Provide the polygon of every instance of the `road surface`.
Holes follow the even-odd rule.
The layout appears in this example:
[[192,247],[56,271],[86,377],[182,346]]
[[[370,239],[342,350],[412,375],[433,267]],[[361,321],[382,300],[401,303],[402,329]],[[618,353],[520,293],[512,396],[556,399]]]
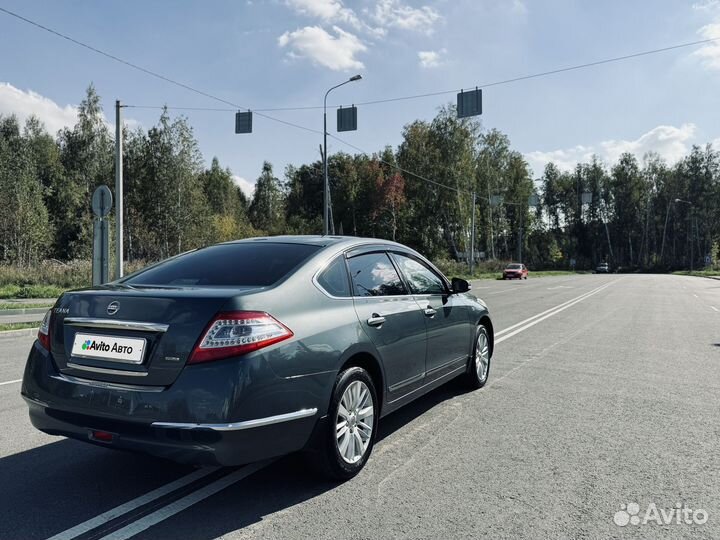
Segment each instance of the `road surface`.
[[[252,539],[303,538],[716,538],[720,537],[720,399],[720,281],[682,276],[581,275],[510,282],[476,281],[473,290],[489,304],[498,336],[488,386],[470,393],[452,382],[381,422],[379,438],[369,464],[357,478],[340,486],[316,479],[296,456],[241,469],[193,469],[143,456],[115,452],[37,433],[29,423],[18,385],[31,336],[0,340],[0,539],[83,538]],[[676,505],[680,506],[681,523],[676,523]]]

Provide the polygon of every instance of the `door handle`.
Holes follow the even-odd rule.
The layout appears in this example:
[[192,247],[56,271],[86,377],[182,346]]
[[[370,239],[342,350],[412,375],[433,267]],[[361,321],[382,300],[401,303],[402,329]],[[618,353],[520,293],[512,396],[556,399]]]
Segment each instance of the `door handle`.
[[376,313],[373,313],[371,317],[367,319],[367,324],[370,326],[378,327],[382,325],[386,320],[386,318]]
[[433,317],[437,312],[436,310],[429,306],[423,310],[425,316],[429,317]]

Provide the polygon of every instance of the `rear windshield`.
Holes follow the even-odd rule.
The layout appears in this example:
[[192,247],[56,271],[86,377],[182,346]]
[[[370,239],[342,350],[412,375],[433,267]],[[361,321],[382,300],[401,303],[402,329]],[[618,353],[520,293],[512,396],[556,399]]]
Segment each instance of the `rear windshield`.
[[519,264],[510,264],[505,268],[510,269],[517,270],[521,269],[521,265]]
[[251,242],[253,243],[224,244],[212,246],[188,253],[161,263],[126,279],[122,282],[135,285],[188,286],[268,286],[274,284],[301,264],[318,250],[318,246],[300,244]]

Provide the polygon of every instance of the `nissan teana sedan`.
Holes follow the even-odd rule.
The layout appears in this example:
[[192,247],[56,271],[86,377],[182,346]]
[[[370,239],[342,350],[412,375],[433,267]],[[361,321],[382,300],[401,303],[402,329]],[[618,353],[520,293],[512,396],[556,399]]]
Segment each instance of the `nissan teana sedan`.
[[475,389],[486,384],[493,350],[493,329],[486,305],[470,294],[467,281],[448,278],[417,252],[394,242],[343,237],[298,236],[258,238],[219,244],[176,256],[106,285],[65,293],[46,315],[27,361],[21,388],[34,426],[42,431],[113,448],[140,451],[185,463],[238,465],[302,450],[329,476],[346,480],[359,472],[370,456],[381,418],[453,378],[461,376]]

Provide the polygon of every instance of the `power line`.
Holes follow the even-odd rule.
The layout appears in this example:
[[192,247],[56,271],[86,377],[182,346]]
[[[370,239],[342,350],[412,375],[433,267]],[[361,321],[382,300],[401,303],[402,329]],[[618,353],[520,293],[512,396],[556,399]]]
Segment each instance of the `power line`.
[[[70,42],[151,76],[208,98],[233,107],[233,109],[131,105],[127,106],[134,108],[163,108],[179,110],[218,111],[226,112],[240,109],[251,110],[230,101],[193,87],[113,55],[20,15],[0,6],[0,11]],[[586,68],[669,51],[719,41],[719,37],[679,44],[600,60],[512,78],[478,85],[477,88],[487,88]],[[259,116],[294,128],[317,134],[324,134],[321,131],[273,117],[263,112],[282,111],[315,110],[322,108],[318,106],[304,106],[269,109],[257,109],[252,111]],[[361,102],[356,104],[362,106],[416,99],[456,93],[461,90],[454,89],[442,91]],[[470,193],[463,190],[424,177],[378,158],[379,161],[426,182],[462,193]],[[366,155],[368,152],[329,133],[333,139]]]
[[[470,191],[463,190],[428,178],[403,168],[398,165],[386,161],[380,158],[378,154],[375,159],[381,163],[385,164],[406,174],[417,178],[431,184],[461,193],[472,195]],[[345,145],[363,154],[370,155],[370,153],[365,150],[334,135],[328,132],[328,136]]]
[[[251,111],[247,107],[243,107],[224,99],[185,84],[125,60],[80,41],[60,32],[45,26],[4,8],[0,6],[0,11],[12,16],[41,29],[101,55],[169,83],[214,100],[234,107],[233,111],[244,109]],[[258,115],[282,124],[317,134],[324,134],[320,131],[273,117],[254,110]],[[460,192],[462,191],[457,188],[437,182],[406,170],[378,158],[379,161],[396,168],[405,173],[436,185]],[[343,140],[328,134],[339,142],[365,154],[369,153]],[[180,107],[174,109],[187,110],[221,110],[223,109]],[[163,107],[128,105],[128,107],[141,108],[165,108]]]
[[[720,41],[720,37],[717,37],[678,44],[599,60],[516,77],[476,85],[471,88],[487,88],[573,71],[655,54]],[[457,93],[466,89],[454,89],[380,99],[355,103],[358,106],[364,106],[432,97]],[[255,109],[255,111],[265,111],[269,112],[286,111],[319,110],[323,106],[296,106],[290,107]],[[207,110],[228,111],[231,109],[212,109],[185,107],[168,107],[173,109],[186,110]],[[139,106],[139,108],[160,108],[157,106]],[[336,108],[340,105],[334,105],[330,108]]]
[[[68,41],[79,46],[101,55],[151,76],[208,98],[234,107],[233,110],[244,109],[250,111],[250,109],[178,81],[123,59],[48,27],[20,15],[0,6],[0,11]],[[260,116],[273,121],[310,132],[323,134],[321,131],[283,120],[255,111]]]

